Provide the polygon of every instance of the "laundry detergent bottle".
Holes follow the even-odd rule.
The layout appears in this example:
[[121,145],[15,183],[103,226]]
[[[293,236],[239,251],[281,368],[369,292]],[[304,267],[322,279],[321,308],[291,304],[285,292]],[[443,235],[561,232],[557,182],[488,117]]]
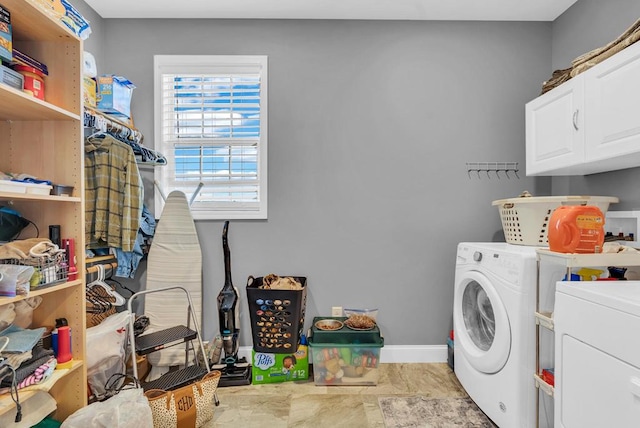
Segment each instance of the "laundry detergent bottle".
[[561,206],[555,209],[551,216],[548,227],[548,237],[549,247],[551,251],[566,253],[601,253],[605,234],[604,230],[605,218],[601,210],[596,206],[584,205],[586,206]]

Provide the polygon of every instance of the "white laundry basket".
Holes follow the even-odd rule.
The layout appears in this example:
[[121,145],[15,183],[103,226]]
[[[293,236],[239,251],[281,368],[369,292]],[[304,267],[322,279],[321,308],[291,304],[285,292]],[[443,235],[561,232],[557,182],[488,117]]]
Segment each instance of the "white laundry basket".
[[506,241],[512,244],[528,246],[539,246],[544,247],[548,246],[548,223],[552,213],[556,208],[562,205],[590,205],[597,206],[605,215],[610,203],[616,203],[620,200],[616,197],[590,196],[548,196],[542,197],[524,196],[519,197],[492,201],[492,205],[498,206],[500,216]]

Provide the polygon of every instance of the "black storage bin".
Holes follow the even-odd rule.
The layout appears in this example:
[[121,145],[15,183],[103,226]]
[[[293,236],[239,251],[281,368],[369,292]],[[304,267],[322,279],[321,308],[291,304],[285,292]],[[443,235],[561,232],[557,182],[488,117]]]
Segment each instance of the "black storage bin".
[[263,277],[254,278],[250,276],[246,287],[250,315],[253,339],[253,347],[256,352],[271,353],[290,353],[296,351],[300,338],[303,333],[307,290],[307,281],[306,277],[289,276],[302,284],[302,290],[294,290],[262,289]]

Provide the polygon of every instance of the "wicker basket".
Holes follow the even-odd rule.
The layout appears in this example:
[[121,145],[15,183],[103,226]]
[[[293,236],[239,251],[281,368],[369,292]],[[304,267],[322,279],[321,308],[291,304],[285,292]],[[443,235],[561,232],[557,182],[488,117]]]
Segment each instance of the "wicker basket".
[[616,197],[588,196],[553,196],[541,197],[523,196],[514,198],[493,201],[491,205],[498,206],[506,242],[518,245],[547,247],[548,243],[548,222],[553,211],[558,207],[564,205],[593,205],[598,207],[605,215],[610,203],[616,203],[620,200]]

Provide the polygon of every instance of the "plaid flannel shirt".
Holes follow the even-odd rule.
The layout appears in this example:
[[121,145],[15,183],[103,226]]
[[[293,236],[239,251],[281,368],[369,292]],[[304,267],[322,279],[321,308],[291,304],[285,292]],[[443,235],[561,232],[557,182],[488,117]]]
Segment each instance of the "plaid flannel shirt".
[[85,232],[87,248],[100,248],[109,247],[120,248],[124,251],[132,251],[139,227],[143,203],[143,185],[132,149],[128,146],[107,134],[99,134],[86,138],[85,145]]

